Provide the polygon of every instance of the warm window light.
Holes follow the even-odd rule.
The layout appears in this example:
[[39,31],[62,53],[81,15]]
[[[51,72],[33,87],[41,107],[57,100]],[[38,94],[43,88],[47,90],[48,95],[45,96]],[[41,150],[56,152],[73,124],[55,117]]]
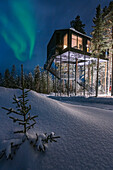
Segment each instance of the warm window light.
[[63,47],[64,49],[67,48],[67,45],[64,45]]
[[90,54],[91,50],[91,43],[88,39],[87,41],[87,46],[86,44],[87,49],[87,53],[88,51]]
[[78,37],[78,48],[79,50],[83,50],[83,39],[80,37]]
[[72,42],[71,47],[74,48],[78,48],[77,41],[77,36],[73,34],[72,35]]
[[83,39],[80,37],[76,35],[72,34],[72,36],[71,47],[76,49],[83,50]]
[[68,46],[68,36],[67,33],[64,37],[63,42],[63,49],[67,48]]

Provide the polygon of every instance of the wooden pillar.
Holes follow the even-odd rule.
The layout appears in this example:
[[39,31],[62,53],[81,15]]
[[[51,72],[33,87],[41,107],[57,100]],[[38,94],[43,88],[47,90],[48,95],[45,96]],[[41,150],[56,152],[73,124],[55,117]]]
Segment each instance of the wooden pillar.
[[[88,85],[89,85],[89,87],[90,87],[91,84],[91,76],[90,76],[91,74],[90,74],[90,59],[88,64]],[[89,95],[90,95],[90,92],[89,92]],[[89,88],[90,89],[90,88]]]
[[104,86],[105,92],[107,95],[107,90],[106,92],[107,88],[106,89],[107,81],[107,63],[105,61],[105,79]]
[[84,97],[85,95],[85,54],[84,56]]
[[77,80],[78,68],[78,59],[76,58],[75,71],[75,97],[77,94]]
[[53,76],[53,92],[55,92],[55,76]]
[[63,91],[63,95],[64,93],[64,87],[65,89],[64,84],[64,78],[62,83],[63,89],[62,88]]
[[61,54],[60,57],[60,97],[61,95],[61,90],[62,92],[61,83]]
[[70,76],[69,73],[70,75],[70,71],[69,68],[70,70],[69,64],[70,66],[70,50],[68,53],[68,85],[67,94],[69,97],[70,91]]
[[56,62],[55,64],[55,97],[56,95]]
[[[113,50],[112,52],[112,78],[111,91],[111,96],[113,96]],[[113,39],[113,25],[112,27],[112,41]],[[112,45],[112,51],[113,49],[113,43]]]
[[108,86],[109,82],[108,84],[109,79],[108,78],[108,70],[109,60],[107,60],[107,71],[106,84],[106,93],[108,96],[109,92],[109,84]]
[[90,85],[90,62],[89,60],[88,67],[88,85]]
[[92,68],[91,81],[91,86],[93,90],[93,62],[92,64]]

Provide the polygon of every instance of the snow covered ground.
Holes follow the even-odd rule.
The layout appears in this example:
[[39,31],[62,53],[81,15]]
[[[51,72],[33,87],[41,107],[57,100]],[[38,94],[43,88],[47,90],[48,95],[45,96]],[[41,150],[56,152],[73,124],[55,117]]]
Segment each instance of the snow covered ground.
[[[72,97],[68,98],[64,97],[54,97],[48,98],[47,96],[43,96],[32,91],[29,94],[30,103],[32,108],[31,111],[32,114],[38,114],[37,123],[34,129],[29,132],[34,135],[34,132],[41,133],[47,132],[48,134],[52,131],[56,133],[56,135],[60,136],[61,138],[57,140],[57,143],[49,143],[48,148],[45,153],[33,150],[31,146],[26,141],[20,148],[17,152],[13,160],[6,160],[4,159],[0,160],[0,170],[82,170],[89,169],[108,170],[113,169],[113,104],[113,98],[96,98]],[[14,129],[17,129],[16,125],[7,116],[5,111],[0,108],[0,147],[2,145],[3,140],[14,138],[18,138],[18,135],[13,134]],[[20,90],[7,89],[0,87],[0,106],[11,107],[12,105],[12,99],[13,95],[20,96]],[[50,98],[58,99],[54,100]]]

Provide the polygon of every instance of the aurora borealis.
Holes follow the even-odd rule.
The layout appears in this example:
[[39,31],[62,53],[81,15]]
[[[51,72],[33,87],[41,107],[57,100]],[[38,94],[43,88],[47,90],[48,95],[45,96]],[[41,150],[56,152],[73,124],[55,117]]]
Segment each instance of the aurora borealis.
[[31,1],[27,0],[21,1],[23,0],[10,0],[12,1],[8,1],[8,10],[10,10],[10,15],[7,15],[5,12],[1,11],[0,14],[0,22],[2,26],[1,32],[0,33],[4,39],[5,41],[12,50],[13,51],[16,58],[21,61],[24,61],[29,58],[30,60],[32,57],[32,55],[35,43],[36,33],[36,22],[32,13],[31,14],[32,8],[32,6]]
[[92,29],[92,20],[95,14],[95,10],[98,4],[100,3],[102,7],[109,4],[110,0],[61,0],[5,0],[0,0],[0,73],[4,74],[5,69],[7,68],[11,69],[12,65],[16,66],[17,70],[20,70],[20,65],[24,63],[24,69],[27,71],[33,71],[35,66],[39,65],[43,67],[46,60],[47,54],[47,45],[54,31],[54,30],[61,29],[70,28],[70,21],[74,19],[78,15],[80,15],[81,19],[86,26],[85,29],[89,36]]

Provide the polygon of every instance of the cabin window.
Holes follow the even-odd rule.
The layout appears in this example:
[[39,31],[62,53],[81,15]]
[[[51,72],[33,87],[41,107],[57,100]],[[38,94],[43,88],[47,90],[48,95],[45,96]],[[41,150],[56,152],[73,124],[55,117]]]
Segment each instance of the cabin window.
[[72,36],[71,47],[76,49],[83,50],[83,39],[80,37],[76,35],[72,34]]
[[91,41],[87,40],[87,52],[89,52],[90,54],[91,50]]
[[83,50],[83,39],[80,37],[78,37],[78,48],[79,50]]
[[68,35],[66,34],[63,39],[63,49],[67,48],[68,46]]
[[74,48],[78,48],[77,41],[77,36],[73,34],[72,35],[72,42],[71,47]]

